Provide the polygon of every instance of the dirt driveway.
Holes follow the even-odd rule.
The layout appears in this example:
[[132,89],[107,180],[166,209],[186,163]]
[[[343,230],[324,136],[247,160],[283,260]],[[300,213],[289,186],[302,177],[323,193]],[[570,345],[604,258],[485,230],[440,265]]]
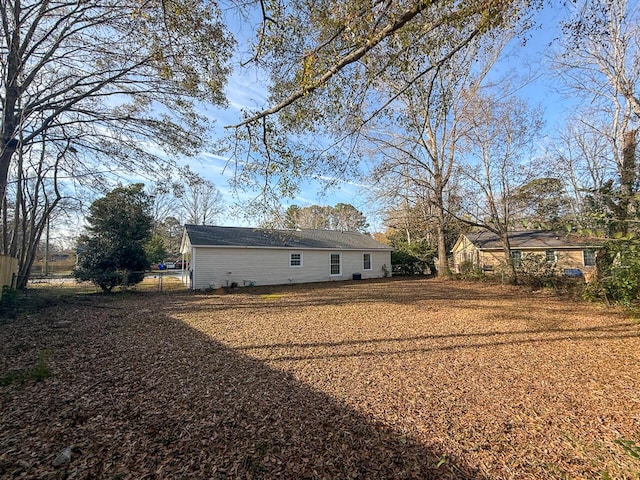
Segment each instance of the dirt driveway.
[[0,476],[19,478],[287,478],[502,478],[640,478],[640,365],[640,324],[602,307],[500,286],[430,280],[392,280],[242,290],[229,295],[180,293],[77,297],[23,318],[0,324],[0,376],[30,369],[38,358],[45,358],[51,375],[38,382],[31,380],[7,382],[0,389]]

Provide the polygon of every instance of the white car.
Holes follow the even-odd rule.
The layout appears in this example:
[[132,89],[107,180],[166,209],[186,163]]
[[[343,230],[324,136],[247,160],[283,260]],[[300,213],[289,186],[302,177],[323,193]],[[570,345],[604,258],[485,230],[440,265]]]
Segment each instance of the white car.
[[176,267],[174,262],[164,262],[166,269],[175,269]]

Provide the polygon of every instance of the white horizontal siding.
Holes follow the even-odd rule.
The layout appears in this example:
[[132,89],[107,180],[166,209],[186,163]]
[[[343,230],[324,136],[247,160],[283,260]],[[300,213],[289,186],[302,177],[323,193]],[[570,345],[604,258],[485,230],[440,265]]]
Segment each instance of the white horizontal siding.
[[[304,283],[352,279],[353,273],[360,273],[363,278],[376,278],[384,276],[382,265],[390,266],[390,251],[358,251],[240,248],[193,247],[193,289],[217,288],[236,283],[240,286],[247,285],[251,282],[257,286],[296,283]],[[330,275],[330,253],[341,253],[342,272],[340,276]],[[302,267],[289,267],[290,253],[302,253]],[[368,271],[363,270],[363,256],[365,252],[372,254],[372,269]]]

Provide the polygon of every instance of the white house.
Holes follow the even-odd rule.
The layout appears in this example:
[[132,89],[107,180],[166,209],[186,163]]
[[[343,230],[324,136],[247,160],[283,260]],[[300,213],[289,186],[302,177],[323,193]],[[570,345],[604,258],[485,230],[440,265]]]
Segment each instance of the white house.
[[199,289],[237,286],[286,284],[376,278],[391,275],[391,247],[375,241],[371,236],[354,232],[346,232],[323,230],[283,230],[197,225],[189,225],[185,226],[181,247],[181,253],[188,266],[183,279],[193,289]]

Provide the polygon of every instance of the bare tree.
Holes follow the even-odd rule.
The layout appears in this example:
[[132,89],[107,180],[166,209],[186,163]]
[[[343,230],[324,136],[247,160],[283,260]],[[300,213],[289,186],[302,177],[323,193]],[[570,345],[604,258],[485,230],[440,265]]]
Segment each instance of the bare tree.
[[215,217],[224,211],[225,207],[222,195],[212,182],[200,179],[192,179],[184,185],[182,189],[177,192],[177,195],[184,214],[185,223],[200,225],[211,224],[215,219]]
[[[415,75],[442,55],[441,51],[425,51],[417,48],[415,57],[401,70],[390,76],[382,74],[380,81],[386,89],[400,89],[397,101],[389,105],[367,137],[377,148],[382,159],[374,170],[374,179],[393,178],[404,188],[392,190],[397,192],[399,201],[406,202],[408,189],[419,193],[420,199],[414,205],[427,209],[432,221],[428,223],[434,227],[438,253],[438,275],[450,276],[447,259],[447,239],[449,227],[454,223],[447,210],[453,208],[448,202],[450,195],[450,182],[456,166],[458,147],[468,128],[465,112],[466,104],[472,99],[499,56],[511,35],[506,33],[491,38],[491,42],[474,42],[461,49],[445,63],[412,83],[409,88],[402,88]],[[468,33],[463,29],[450,35],[464,36]]]
[[573,6],[572,18],[564,23],[564,51],[554,58],[555,65],[559,67],[566,83],[587,98],[597,102],[617,102],[625,112],[633,111],[636,119],[640,119],[640,42],[640,11],[635,1],[619,0],[581,0]]
[[273,221],[265,223],[265,225],[287,228],[296,228],[330,230],[351,231],[365,232],[369,225],[363,213],[356,209],[353,205],[343,203],[339,203],[334,206],[329,206],[313,205],[302,207],[295,205],[288,207],[284,215],[280,215]]
[[[16,205],[14,224],[33,223],[35,230],[18,246],[7,239],[5,245],[28,263],[43,227],[72,182],[105,187],[106,176],[132,173],[163,176],[174,163],[157,153],[161,150],[188,155],[205,145],[207,118],[196,111],[194,100],[224,104],[223,88],[232,41],[221,22],[216,4],[198,0],[174,9],[162,0],[141,3],[129,0],[67,2],[63,0],[5,0],[0,11],[0,202],[3,220],[9,217],[8,205]],[[25,190],[27,177],[39,190],[39,195]],[[33,208],[28,213],[24,207],[28,194]],[[9,181],[15,186],[9,191],[15,198],[6,199]],[[3,239],[8,236],[9,225],[3,222]]]
[[[153,187],[149,189],[149,196],[152,201],[151,208],[151,214],[154,221],[153,224],[152,234],[156,234],[163,230],[163,226],[167,219],[172,218],[178,215],[178,208],[175,196],[173,192],[176,185],[166,183],[161,181]],[[181,187],[177,185],[178,191],[181,191]]]
[[541,112],[532,109],[524,102],[514,97],[485,96],[476,98],[467,111],[470,128],[467,134],[465,150],[466,163],[460,166],[458,173],[466,179],[468,187],[465,198],[465,217],[460,219],[471,225],[481,227],[498,235],[503,246],[505,259],[512,281],[516,282],[516,270],[511,254],[509,235],[515,219],[513,208],[513,197],[517,187],[524,185],[531,177],[526,165],[541,127]]
[[[476,1],[460,2],[443,1],[425,2],[420,0],[355,2],[313,0],[308,2],[265,2],[253,57],[249,61],[269,70],[271,80],[268,104],[253,111],[247,110],[241,122],[231,126],[231,141],[234,146],[232,161],[239,174],[239,186],[253,185],[265,194],[293,195],[301,179],[312,176],[330,181],[352,174],[354,165],[359,159],[357,146],[363,129],[367,127],[404,93],[452,60],[459,51],[508,24],[526,17],[536,7],[530,2],[511,1],[497,2]],[[412,70],[405,68],[415,60],[417,50],[433,53]],[[381,77],[392,78],[403,71],[391,89],[380,81]]]
[[599,218],[593,218],[593,213],[602,212],[605,207],[605,202],[603,198],[603,190],[607,181],[616,177],[617,167],[612,155],[612,143],[609,136],[610,126],[594,122],[590,123],[585,120],[590,118],[586,115],[582,118],[571,118],[567,120],[566,125],[559,133],[545,155],[548,163],[547,169],[552,172],[563,182],[565,191],[571,207],[572,224],[581,229],[597,229],[603,226]]
[[295,214],[295,222],[296,228],[315,229],[322,229],[320,230],[328,229],[330,224],[330,212],[331,206],[311,205],[310,206],[298,208]]
[[568,87],[585,100],[586,107],[582,115],[591,126],[599,125],[597,131],[610,142],[610,151],[608,156],[616,167],[617,177],[601,187],[602,198],[614,216],[611,228],[625,233],[628,228],[628,221],[638,208],[635,198],[637,191],[636,137],[640,122],[640,25],[640,12],[636,3],[623,0],[583,0],[575,5],[572,18],[564,24],[563,50],[552,60]]

